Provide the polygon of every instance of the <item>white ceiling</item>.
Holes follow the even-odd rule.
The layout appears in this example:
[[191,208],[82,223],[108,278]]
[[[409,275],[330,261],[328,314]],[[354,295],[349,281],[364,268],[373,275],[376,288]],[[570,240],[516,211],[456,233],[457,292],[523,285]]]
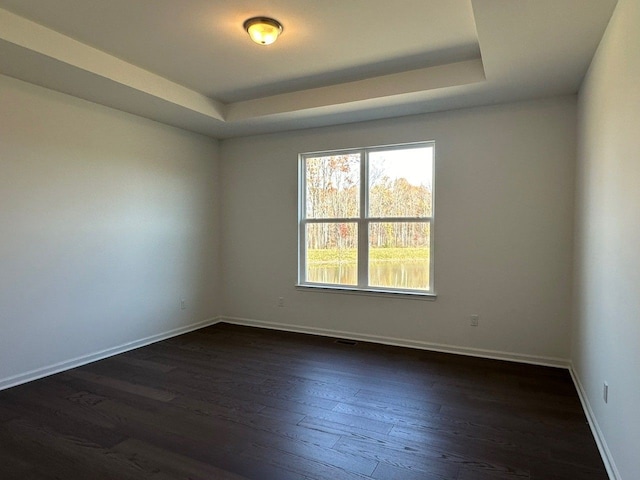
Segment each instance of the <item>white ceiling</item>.
[[[565,94],[576,93],[617,0],[323,0],[219,1],[207,0],[0,0],[0,73],[183,128],[218,138],[372,119]],[[267,15],[283,23],[285,32],[275,44],[265,47],[252,44],[241,25],[246,18]]]

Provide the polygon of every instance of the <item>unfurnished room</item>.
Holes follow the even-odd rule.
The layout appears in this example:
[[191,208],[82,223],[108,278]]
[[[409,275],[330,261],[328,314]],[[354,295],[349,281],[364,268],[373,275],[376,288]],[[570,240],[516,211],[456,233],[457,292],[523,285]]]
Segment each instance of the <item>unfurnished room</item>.
[[638,480],[640,473],[640,0],[325,0],[0,0],[0,479],[382,480]]

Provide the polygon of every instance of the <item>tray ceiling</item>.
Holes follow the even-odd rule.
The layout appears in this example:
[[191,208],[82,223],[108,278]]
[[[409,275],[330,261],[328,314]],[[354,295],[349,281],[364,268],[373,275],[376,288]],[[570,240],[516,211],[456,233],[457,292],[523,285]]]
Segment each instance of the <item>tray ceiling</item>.
[[[326,1],[274,0],[258,8],[256,2],[244,0],[220,2],[195,0],[0,0],[0,73],[155,120],[218,138],[427,112],[576,92],[615,6],[615,0],[417,0],[350,2]],[[283,34],[276,44],[264,48],[251,42],[242,28],[244,19],[259,15],[273,16],[285,25]]]

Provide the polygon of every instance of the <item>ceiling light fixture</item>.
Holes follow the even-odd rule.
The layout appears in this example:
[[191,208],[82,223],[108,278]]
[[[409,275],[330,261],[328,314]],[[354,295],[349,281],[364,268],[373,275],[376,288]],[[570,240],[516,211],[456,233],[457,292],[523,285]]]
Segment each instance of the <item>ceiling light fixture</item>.
[[283,30],[283,26],[276,20],[268,17],[255,17],[249,19],[244,22],[244,28],[254,42],[260,45],[268,45],[274,43]]

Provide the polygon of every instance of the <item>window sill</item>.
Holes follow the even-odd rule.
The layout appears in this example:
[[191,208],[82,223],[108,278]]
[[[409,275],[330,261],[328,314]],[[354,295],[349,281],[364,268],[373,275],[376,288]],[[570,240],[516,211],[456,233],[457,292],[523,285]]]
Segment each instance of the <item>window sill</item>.
[[367,296],[410,299],[412,300],[435,301],[437,297],[436,293],[417,292],[399,291],[379,289],[360,289],[341,286],[325,285],[295,284],[295,288],[300,291],[317,292],[337,294],[360,295]]

